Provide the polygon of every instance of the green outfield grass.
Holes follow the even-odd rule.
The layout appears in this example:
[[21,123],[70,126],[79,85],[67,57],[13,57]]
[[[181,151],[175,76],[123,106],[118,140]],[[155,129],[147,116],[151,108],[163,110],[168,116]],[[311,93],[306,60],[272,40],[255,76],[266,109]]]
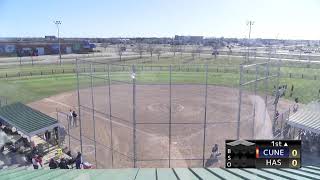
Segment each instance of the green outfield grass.
[[[168,64],[173,64],[172,83],[180,83],[205,84],[204,64],[209,64],[208,83],[210,84],[235,87],[238,87],[239,81],[239,65],[244,62],[244,58],[235,58],[231,59],[227,57],[219,57],[215,58],[209,55],[202,55],[194,59],[189,55],[181,55],[177,52],[176,56],[171,56],[162,57],[158,61],[156,54],[152,59],[148,57],[133,60],[118,62],[127,66],[111,65],[111,79],[115,81],[131,82],[130,74],[132,69],[131,64],[139,64],[137,68],[137,83],[164,84],[169,84],[169,71]],[[0,78],[0,96],[8,97],[12,101],[30,102],[63,92],[76,90],[76,77],[73,71],[76,67],[71,63],[67,63],[60,66],[55,64],[45,65],[40,65],[6,66],[0,66],[0,77],[10,76],[7,78]],[[291,98],[288,92],[285,98],[292,99],[298,96],[302,102],[306,103],[317,98],[320,85],[317,80],[301,79],[301,74],[308,76],[320,75],[320,69],[315,68],[303,68],[294,66],[288,67],[289,63],[284,62],[285,67],[281,67],[281,72],[285,74],[294,73],[293,78],[281,78],[281,84],[287,84],[290,88],[293,84],[295,88]],[[92,67],[97,71],[96,75],[100,77],[106,76],[104,72],[107,66],[103,64],[96,64]],[[84,87],[89,87],[90,79],[81,76],[80,86]],[[89,64],[83,65],[81,63],[80,68],[87,72],[90,68]],[[104,83],[103,79],[95,79],[94,85],[100,85]],[[11,77],[16,75],[21,74],[21,77]],[[252,74],[247,76],[253,78]]]
[[[63,74],[59,75],[36,76],[30,77],[11,78],[7,80],[4,79],[0,80],[0,96],[8,97],[12,101],[21,101],[25,103],[34,101],[63,92],[75,90],[77,85],[75,74]],[[293,83],[295,88],[293,96],[289,98],[289,93],[286,94],[286,98],[290,99],[294,99],[294,97],[299,97],[302,103],[306,103],[316,98],[318,94],[318,90],[320,89],[320,83],[314,83],[317,82],[313,80],[281,78],[281,84],[287,84],[290,88]],[[208,84],[225,86],[238,87],[239,81],[239,75],[234,73],[226,73],[208,72]],[[136,79],[138,84],[169,84],[169,74],[165,72],[137,72]],[[172,83],[205,84],[205,76],[203,72],[172,72]],[[132,81],[129,72],[111,72],[111,80],[115,83],[119,83],[118,81],[130,83]],[[80,84],[82,88],[89,87],[91,79],[87,76],[80,76]],[[107,82],[103,79],[95,78],[93,83],[96,86],[102,85]],[[95,76],[100,77],[105,77],[105,73],[96,73]]]

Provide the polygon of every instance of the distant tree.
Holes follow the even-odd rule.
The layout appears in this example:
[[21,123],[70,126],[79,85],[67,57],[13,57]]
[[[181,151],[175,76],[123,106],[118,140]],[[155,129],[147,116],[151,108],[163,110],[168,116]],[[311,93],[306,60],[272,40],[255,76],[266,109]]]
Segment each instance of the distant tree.
[[118,55],[119,55],[120,61],[122,60],[122,56],[124,51],[126,51],[126,45],[124,44],[117,44],[117,46],[116,50]]
[[196,52],[198,55],[199,58],[202,51],[202,46],[201,45],[197,45],[195,48]]
[[177,51],[178,53],[178,45],[176,44],[172,44],[170,48],[170,51],[174,53],[174,57],[176,54]]
[[102,42],[101,47],[105,48],[105,51],[107,51],[108,43],[103,43]]
[[230,45],[225,46],[228,48],[228,52],[227,53],[229,57],[232,53],[232,46]]
[[180,52],[180,56],[182,59],[182,55],[184,51],[184,45],[179,45],[177,49],[177,52]]
[[134,48],[135,52],[137,52],[138,53],[140,57],[139,56],[140,60],[142,57],[142,53],[143,55],[144,48],[143,44],[139,43],[137,43],[135,49]]
[[147,51],[150,53],[151,59],[155,50],[155,45],[153,44],[148,44]]
[[154,51],[155,53],[156,55],[157,53],[158,62],[159,60],[162,52],[162,48],[161,47],[157,47],[157,49],[156,47]]
[[213,44],[212,47],[212,52],[213,50],[212,55],[214,55],[214,57],[216,60],[218,53],[219,55],[218,46],[217,44]]
[[193,46],[191,50],[191,55],[193,60],[195,60],[195,56],[199,53],[199,47],[197,46]]

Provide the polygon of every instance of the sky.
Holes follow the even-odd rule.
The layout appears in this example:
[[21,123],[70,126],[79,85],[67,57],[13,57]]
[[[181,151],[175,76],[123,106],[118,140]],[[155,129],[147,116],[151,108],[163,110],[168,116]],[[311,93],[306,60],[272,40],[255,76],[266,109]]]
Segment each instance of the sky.
[[0,37],[42,37],[46,35],[57,35],[57,30],[53,21],[58,20],[62,21],[60,28],[60,37],[67,37],[172,37],[175,35],[199,35],[207,37],[226,37],[247,38],[249,30],[247,23],[249,20],[254,21],[251,33],[251,38],[307,39],[312,40],[320,40],[320,0],[0,0]]

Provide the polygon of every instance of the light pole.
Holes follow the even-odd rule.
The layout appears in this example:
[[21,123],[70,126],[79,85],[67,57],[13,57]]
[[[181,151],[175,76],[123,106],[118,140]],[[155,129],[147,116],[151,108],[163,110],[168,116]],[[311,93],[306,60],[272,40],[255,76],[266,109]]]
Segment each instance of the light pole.
[[59,56],[60,66],[62,64],[61,59],[61,49],[60,40],[59,25],[61,25],[61,21],[54,21],[54,23],[55,23],[57,27],[58,39],[58,44],[59,52]]
[[247,54],[248,52],[247,61],[249,61],[249,46],[251,35],[251,28],[253,24],[254,26],[254,21],[248,21],[247,24],[249,27],[248,43],[247,45],[248,47],[247,46],[248,50],[248,51]]

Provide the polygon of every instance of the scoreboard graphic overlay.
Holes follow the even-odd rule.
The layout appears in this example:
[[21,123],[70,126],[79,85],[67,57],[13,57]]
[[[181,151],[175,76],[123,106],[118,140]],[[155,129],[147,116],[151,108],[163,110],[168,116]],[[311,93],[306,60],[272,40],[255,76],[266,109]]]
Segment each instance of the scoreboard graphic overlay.
[[301,140],[226,140],[226,168],[301,168]]

